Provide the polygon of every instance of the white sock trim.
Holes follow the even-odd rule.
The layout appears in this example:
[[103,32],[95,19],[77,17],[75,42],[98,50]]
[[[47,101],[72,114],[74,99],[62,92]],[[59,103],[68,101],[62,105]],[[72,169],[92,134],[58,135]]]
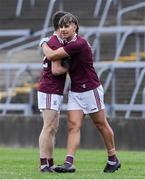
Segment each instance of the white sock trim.
[[48,167],[48,165],[44,164],[46,165],[41,165],[41,169],[45,169],[43,168]]
[[113,161],[108,161],[110,160],[107,161],[109,165],[115,165],[117,163]]
[[65,163],[69,164],[73,164],[67,161],[65,161]]

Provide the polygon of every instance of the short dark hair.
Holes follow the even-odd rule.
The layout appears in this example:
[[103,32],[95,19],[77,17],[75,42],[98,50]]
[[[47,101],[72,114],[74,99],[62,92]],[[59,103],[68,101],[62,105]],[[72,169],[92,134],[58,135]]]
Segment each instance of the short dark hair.
[[56,30],[60,29],[59,28],[59,24],[58,26],[60,18],[64,16],[64,15],[68,13],[64,11],[58,11],[54,13],[52,17],[52,20],[55,31]]
[[77,27],[76,32],[77,34],[79,30],[79,26],[77,17],[70,13],[68,13],[63,16],[61,18],[59,22],[59,27],[61,27],[69,25],[72,23],[74,23]]

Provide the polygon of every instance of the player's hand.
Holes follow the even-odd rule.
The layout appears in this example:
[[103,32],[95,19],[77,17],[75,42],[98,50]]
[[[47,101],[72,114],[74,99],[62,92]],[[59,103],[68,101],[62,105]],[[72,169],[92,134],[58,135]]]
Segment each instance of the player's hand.
[[48,37],[44,37],[46,38],[42,38],[39,43],[39,46],[42,47],[43,43],[48,43],[48,42],[50,38]]

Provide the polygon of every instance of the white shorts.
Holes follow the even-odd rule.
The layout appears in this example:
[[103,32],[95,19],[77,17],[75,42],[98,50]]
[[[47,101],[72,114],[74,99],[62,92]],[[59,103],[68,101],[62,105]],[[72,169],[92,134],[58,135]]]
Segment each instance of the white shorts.
[[101,84],[98,88],[84,92],[79,93],[75,92],[69,91],[68,102],[68,106],[67,110],[81,110],[85,113],[83,114],[88,114],[100,111],[100,110],[105,108],[104,99],[104,91],[102,86]]
[[47,94],[39,91],[37,92],[38,102],[38,108],[41,110],[46,109],[50,109],[58,111],[60,111],[62,104],[63,100],[63,96],[62,95],[52,94]]

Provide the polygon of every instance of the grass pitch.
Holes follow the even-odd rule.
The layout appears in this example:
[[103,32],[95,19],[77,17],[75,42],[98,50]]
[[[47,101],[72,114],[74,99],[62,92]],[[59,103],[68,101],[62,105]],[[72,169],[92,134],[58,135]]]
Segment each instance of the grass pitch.
[[[102,172],[105,165],[107,156],[105,151],[95,150],[78,150],[76,154],[75,161],[75,165],[77,169],[76,173],[60,173],[62,174],[56,173],[39,173],[39,153],[38,149],[18,148],[0,148],[0,179],[145,179],[145,152],[129,151],[118,151],[117,155],[120,158],[122,166],[119,170],[114,173],[108,174]],[[62,164],[65,156],[66,150],[62,149],[56,149],[54,154],[55,158],[55,164]]]

